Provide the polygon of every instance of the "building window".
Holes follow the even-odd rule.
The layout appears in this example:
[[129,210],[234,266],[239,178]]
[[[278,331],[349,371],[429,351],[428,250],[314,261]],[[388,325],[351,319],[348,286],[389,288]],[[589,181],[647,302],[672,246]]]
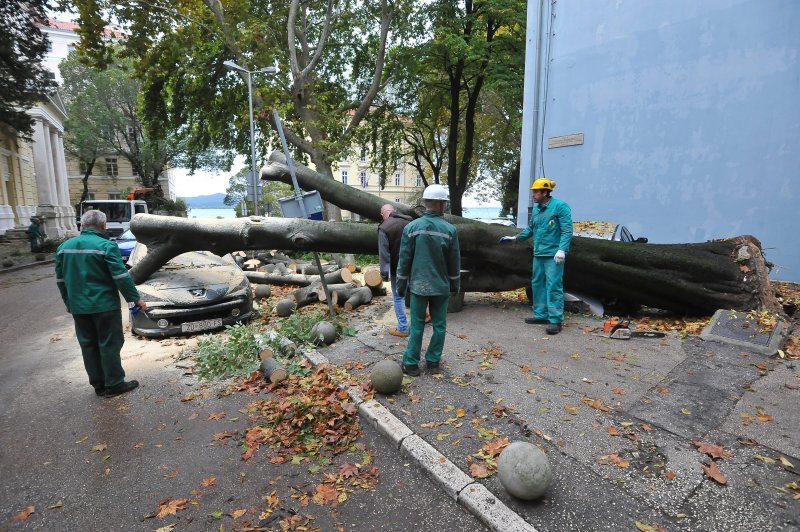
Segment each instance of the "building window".
[[423,180],[421,175],[417,175],[416,182],[416,187],[421,187],[423,183]]
[[134,166],[132,164],[131,168],[131,172],[133,176],[137,176],[139,175],[138,172]]
[[75,52],[75,46],[71,44],[70,43],[67,47],[68,54]]
[[119,200],[123,199],[119,193],[109,193],[108,196],[109,196],[108,199],[111,200]]
[[359,173],[360,183],[363,189],[364,188],[368,188],[369,184],[369,180],[368,173],[365,171],[360,171]]
[[367,162],[367,152],[366,148],[362,148],[360,154],[360,162],[365,163],[363,162]]
[[131,125],[132,126],[128,126],[127,130],[128,132],[128,136],[132,139],[134,139],[136,136],[136,131],[135,127]]
[[395,198],[394,202],[395,201],[397,203],[401,203],[401,198]]
[[[88,164],[84,161],[80,161],[79,164],[79,170],[81,175],[86,175],[87,173],[88,168]],[[91,175],[91,172],[89,172],[89,175]]]
[[88,192],[86,198],[88,200],[95,200],[95,193],[93,192]]
[[110,177],[116,177],[119,175],[118,170],[118,163],[117,158],[105,158],[106,168],[106,175]]
[[341,173],[341,179],[343,184],[348,184],[348,171],[346,170],[342,170]]
[[46,76],[51,80],[55,80],[56,78],[55,72],[49,71],[47,73],[46,71]]
[[396,186],[400,186],[401,182],[401,176],[400,172],[395,172],[394,177],[394,185]]

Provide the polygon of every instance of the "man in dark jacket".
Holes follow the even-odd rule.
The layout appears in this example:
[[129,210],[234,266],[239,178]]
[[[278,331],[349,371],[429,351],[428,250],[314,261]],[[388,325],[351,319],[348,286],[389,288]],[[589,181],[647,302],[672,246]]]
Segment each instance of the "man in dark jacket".
[[33,253],[38,253],[41,249],[41,243],[43,239],[40,226],[40,220],[35,217],[30,218],[31,223],[27,229],[27,234],[29,239],[31,251]]
[[439,373],[439,363],[442,355],[446,331],[446,316],[450,293],[457,293],[460,289],[460,250],[457,230],[453,225],[444,220],[443,216],[449,196],[448,189],[440,184],[427,186],[422,197],[426,210],[423,216],[409,223],[404,229],[396,275],[397,281],[396,291],[400,294],[411,293],[411,324],[409,341],[404,354],[402,366],[404,373],[414,376],[420,375],[419,364],[426,309],[429,308],[432,321],[432,335],[425,355],[427,370],[432,373]]
[[383,221],[378,228],[379,246],[380,272],[384,280],[391,280],[393,304],[397,320],[397,327],[390,329],[389,334],[399,337],[409,337],[409,330],[405,307],[405,297],[396,290],[396,273],[400,250],[403,230],[407,224],[411,221],[411,217],[397,213],[391,204],[384,204],[380,211]]
[[57,284],[68,312],[73,315],[77,339],[80,344],[86,371],[97,395],[110,396],[118,395],[135,389],[138,385],[137,380],[126,381],[120,358],[120,352],[124,342],[119,291],[127,302],[135,302],[143,312],[147,308],[123,262],[117,245],[108,239],[106,232],[106,214],[97,210],[90,210],[81,217],[81,234],[61,244],[57,249],[55,267]]

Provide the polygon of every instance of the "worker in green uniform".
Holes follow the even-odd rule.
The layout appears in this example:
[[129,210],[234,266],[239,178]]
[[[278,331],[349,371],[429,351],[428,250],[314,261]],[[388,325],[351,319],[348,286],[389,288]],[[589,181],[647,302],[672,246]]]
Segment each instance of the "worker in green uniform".
[[126,301],[133,302],[144,312],[147,308],[123,262],[117,245],[109,239],[106,233],[106,215],[98,210],[89,210],[81,218],[81,232],[79,236],[66,241],[58,247],[55,261],[56,281],[67,310],[73,316],[77,338],[81,348],[85,368],[97,396],[115,396],[135,389],[138,385],[137,380],[124,381],[125,373],[121,365],[120,353],[124,340],[119,292],[123,295]]
[[557,334],[561,331],[564,314],[563,277],[566,257],[570,247],[573,230],[571,209],[567,203],[551,196],[556,185],[555,181],[545,178],[539,178],[532,184],[533,198],[535,204],[528,227],[514,237],[506,236],[501,238],[499,242],[522,241],[533,237],[533,271],[532,276],[533,316],[525,318],[525,322],[531,324],[548,324],[546,330],[547,334]]
[[421,217],[407,224],[403,230],[396,274],[396,288],[398,295],[410,290],[410,335],[402,363],[403,373],[414,376],[420,375],[419,365],[423,332],[428,308],[432,323],[432,336],[425,355],[427,372],[438,373],[445,339],[447,310],[450,293],[458,293],[460,289],[460,247],[456,228],[442,218],[449,198],[448,188],[434,183],[424,190],[422,198],[426,210]]
[[33,217],[29,219],[31,222],[29,226],[26,231],[29,239],[30,245],[30,251],[33,253],[38,253],[41,249],[41,245],[43,238],[41,231],[40,222],[39,218]]

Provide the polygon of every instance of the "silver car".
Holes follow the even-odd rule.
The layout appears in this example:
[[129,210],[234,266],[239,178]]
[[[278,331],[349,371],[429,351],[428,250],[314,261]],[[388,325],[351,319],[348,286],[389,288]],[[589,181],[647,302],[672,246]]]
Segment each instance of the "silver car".
[[[133,334],[147,337],[162,337],[202,333],[249,320],[253,315],[251,286],[246,277],[230,255],[221,257],[206,251],[184,253],[172,259],[137,288],[147,305],[147,310],[130,315]],[[127,264],[132,268],[147,254],[147,246],[138,242]]]

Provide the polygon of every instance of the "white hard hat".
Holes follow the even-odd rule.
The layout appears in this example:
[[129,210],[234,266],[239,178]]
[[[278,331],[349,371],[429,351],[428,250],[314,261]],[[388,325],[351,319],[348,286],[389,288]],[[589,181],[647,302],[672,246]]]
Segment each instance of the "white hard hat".
[[430,200],[449,201],[449,193],[448,188],[444,186],[439,184],[433,184],[426,187],[421,198],[425,200]]

